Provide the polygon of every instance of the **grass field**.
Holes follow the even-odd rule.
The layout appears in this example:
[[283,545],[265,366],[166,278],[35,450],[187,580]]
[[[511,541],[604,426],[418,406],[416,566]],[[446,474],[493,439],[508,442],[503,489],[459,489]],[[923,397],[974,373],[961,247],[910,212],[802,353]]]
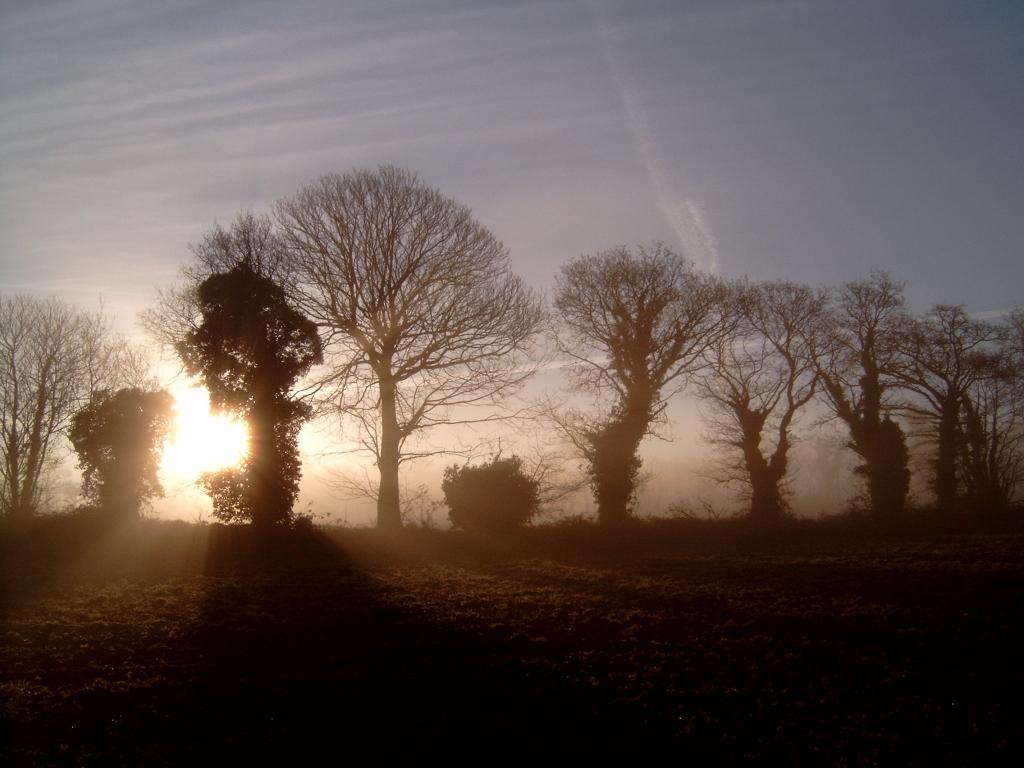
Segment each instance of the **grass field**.
[[743,759],[802,764],[1015,764],[1024,751],[1020,696],[1024,679],[1024,534],[1013,528],[888,531],[808,524],[770,532],[733,524],[662,523],[603,533],[586,526],[527,531],[501,544],[444,532],[414,530],[386,538],[371,531],[338,530],[296,533],[265,542],[246,530],[147,522],[117,527],[70,519],[1,531],[4,588],[0,632],[0,714],[5,765],[135,765],[303,763],[322,753],[344,760],[356,744],[371,745],[374,754],[464,754],[486,759],[517,753],[550,754],[631,753],[638,757],[666,746],[675,757],[732,762]]

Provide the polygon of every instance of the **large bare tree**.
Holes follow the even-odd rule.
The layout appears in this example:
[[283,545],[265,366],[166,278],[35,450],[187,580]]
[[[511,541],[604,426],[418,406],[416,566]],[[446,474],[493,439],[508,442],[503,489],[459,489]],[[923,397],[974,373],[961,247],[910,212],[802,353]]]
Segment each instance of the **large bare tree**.
[[703,359],[703,353],[721,333],[721,282],[694,269],[692,264],[659,243],[649,248],[640,247],[635,255],[624,246],[576,258],[564,266],[558,278],[554,306],[557,316],[559,349],[572,363],[571,374],[575,385],[597,396],[599,415],[595,418],[563,416],[559,422],[585,458],[601,523],[617,523],[629,517],[640,467],[639,446],[663,412],[670,397],[681,389]]
[[908,450],[902,427],[891,417],[898,404],[891,393],[900,386],[895,375],[901,367],[903,341],[906,325],[902,284],[883,272],[874,272],[869,279],[847,283],[832,293],[828,313],[824,319],[827,351],[817,362],[822,396],[832,413],[845,424],[849,435],[848,445],[862,461],[854,470],[866,481],[870,510],[879,517],[892,518],[903,513],[909,488]]
[[707,415],[709,440],[729,451],[727,479],[741,481],[749,491],[751,517],[765,521],[779,520],[787,507],[783,489],[789,465],[789,451],[793,441],[792,430],[797,413],[813,399],[818,384],[817,363],[822,348],[820,336],[826,296],[806,286],[788,282],[732,285],[729,300],[730,332],[721,337],[707,352],[708,364],[699,375],[698,395],[709,405]]
[[0,511],[21,518],[38,512],[43,494],[45,472],[56,462],[57,450],[76,410],[87,402],[92,393],[122,385],[141,385],[145,379],[147,366],[141,352],[113,333],[102,311],[81,312],[58,300],[26,296],[0,297]]
[[399,470],[401,463],[422,454],[409,440],[436,426],[497,418],[492,406],[506,400],[533,372],[529,349],[542,317],[541,299],[509,271],[508,251],[464,206],[423,183],[414,173],[393,167],[323,177],[278,203],[276,212],[291,277],[294,301],[320,327],[331,372],[323,382],[337,410],[355,419],[361,428],[361,444],[374,458],[378,469],[377,520],[379,527],[400,527]]
[[1006,510],[1014,499],[1024,477],[1024,368],[1021,360],[1014,355],[1008,339],[1004,337],[1000,346],[1001,355],[987,366],[985,374],[977,378],[966,390],[962,405],[960,452],[959,468],[967,501],[974,510],[994,512]]
[[984,382],[993,380],[1000,358],[998,343],[1002,332],[996,324],[972,318],[962,305],[941,304],[934,307],[922,317],[907,324],[907,330],[901,336],[903,362],[899,370],[899,379],[902,385],[917,396],[904,407],[912,416],[924,421],[927,436],[935,445],[932,485],[939,508],[948,511],[953,510],[960,494],[962,479],[958,471],[965,407],[972,390]]

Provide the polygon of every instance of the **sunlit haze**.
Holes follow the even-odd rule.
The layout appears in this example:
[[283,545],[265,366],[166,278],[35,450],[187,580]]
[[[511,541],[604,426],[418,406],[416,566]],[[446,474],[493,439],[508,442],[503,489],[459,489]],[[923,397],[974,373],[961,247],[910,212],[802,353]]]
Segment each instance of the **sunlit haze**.
[[[919,314],[938,302],[964,303],[971,314],[996,318],[1021,302],[1024,202],[1024,2],[958,0],[763,0],[572,0],[545,2],[435,0],[208,3],[14,0],[0,7],[0,295],[54,296],[82,308],[102,302],[123,333],[152,345],[135,321],[194,257],[190,249],[216,223],[229,224],[239,212],[270,213],[276,201],[323,175],[394,164],[461,203],[508,248],[511,269],[550,299],[560,266],[583,253],[660,241],[718,276],[836,286],[885,269],[905,284],[908,307]],[[706,471],[710,452],[697,403],[690,390],[671,400],[662,432],[674,441],[645,440],[642,506],[661,510],[681,498],[732,498]],[[239,459],[244,428],[208,414],[201,393],[177,390],[179,423],[162,462],[166,499],[155,502],[159,515],[193,517],[199,474]],[[341,463],[357,478],[376,475],[373,457],[347,452],[358,436],[326,418],[304,427],[300,505],[357,522],[373,520],[373,501],[344,501],[330,491],[331,472]],[[812,406],[804,415],[794,456],[795,509],[808,515],[844,502],[853,463],[842,429],[820,428]],[[439,494],[444,458],[403,464],[403,483]],[[455,446],[496,435],[437,430],[430,446]],[[567,381],[553,368],[531,385],[534,394],[557,393]],[[823,469],[836,465],[843,480],[825,483]],[[569,512],[589,510],[584,492]]]
[[237,464],[246,455],[248,435],[244,424],[227,416],[211,413],[207,391],[198,387],[183,387],[173,390],[175,401],[175,418],[172,437],[165,443],[161,470],[169,483],[188,483],[194,481],[203,473]]
[[0,0],[0,767],[65,765],[330,765],[367,757],[534,762],[542,755],[625,755],[631,765],[1024,765],[1024,0]]

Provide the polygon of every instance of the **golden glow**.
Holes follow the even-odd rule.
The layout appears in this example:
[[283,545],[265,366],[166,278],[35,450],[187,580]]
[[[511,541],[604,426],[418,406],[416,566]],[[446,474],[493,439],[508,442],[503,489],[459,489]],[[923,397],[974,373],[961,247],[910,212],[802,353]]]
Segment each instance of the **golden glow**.
[[193,480],[203,473],[238,464],[248,453],[248,436],[245,424],[237,420],[210,413],[208,394],[204,388],[186,387],[174,392],[175,402],[175,423],[171,438],[165,443],[162,462],[163,473],[179,480]]

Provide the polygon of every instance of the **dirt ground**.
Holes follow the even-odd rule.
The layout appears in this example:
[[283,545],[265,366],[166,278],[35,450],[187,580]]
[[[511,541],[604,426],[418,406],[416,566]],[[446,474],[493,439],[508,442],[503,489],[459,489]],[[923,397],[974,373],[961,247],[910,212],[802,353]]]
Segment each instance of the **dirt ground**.
[[60,519],[26,530],[0,530],[3,588],[0,618],[0,747],[3,765],[142,765],[306,763],[321,755],[339,762],[363,744],[382,756],[437,754],[495,760],[515,755],[655,754],[732,763],[743,759],[805,765],[1017,765],[1024,749],[1020,698],[1024,674],[1024,533],[1011,530],[869,532],[810,526],[767,532],[728,526],[645,526],[604,534],[584,526],[526,532],[498,543],[438,531],[410,531],[389,538],[369,531],[316,531],[263,540],[246,530],[144,522],[126,527]]

